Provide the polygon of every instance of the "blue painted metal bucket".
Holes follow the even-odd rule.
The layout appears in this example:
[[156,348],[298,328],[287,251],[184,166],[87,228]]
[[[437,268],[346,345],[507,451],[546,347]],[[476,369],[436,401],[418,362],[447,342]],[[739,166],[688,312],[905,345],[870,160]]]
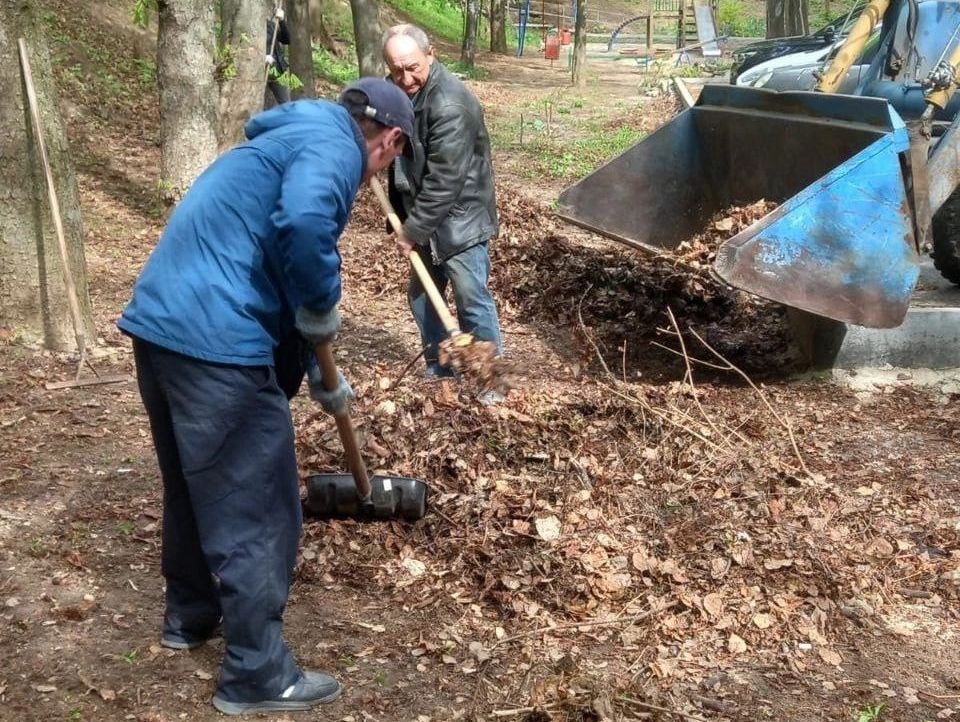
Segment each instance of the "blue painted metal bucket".
[[918,273],[912,213],[906,190],[901,159],[910,146],[904,124],[886,101],[872,98],[804,93],[783,93],[733,86],[707,85],[694,108],[687,110],[646,138],[561,194],[557,212],[568,220],[640,248],[662,253],[702,231],[713,216],[727,209],[765,199],[779,203],[780,207],[720,247],[715,266],[716,274],[734,286],[783,303],[846,322],[875,327],[893,327],[902,322]]

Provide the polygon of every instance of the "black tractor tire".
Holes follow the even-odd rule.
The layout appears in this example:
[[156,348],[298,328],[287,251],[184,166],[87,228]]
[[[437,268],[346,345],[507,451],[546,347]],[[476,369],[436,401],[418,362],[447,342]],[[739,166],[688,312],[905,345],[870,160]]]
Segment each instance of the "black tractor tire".
[[932,218],[932,233],[933,245],[932,256],[934,265],[947,280],[954,284],[960,285],[960,189],[958,187]]

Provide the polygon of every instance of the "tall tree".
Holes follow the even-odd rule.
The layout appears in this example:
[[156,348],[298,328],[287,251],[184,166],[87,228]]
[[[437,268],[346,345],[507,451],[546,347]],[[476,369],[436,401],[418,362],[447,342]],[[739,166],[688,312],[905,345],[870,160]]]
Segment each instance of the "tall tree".
[[786,37],[809,34],[809,7],[808,0],[766,0],[766,26],[767,38]]
[[475,63],[475,58],[477,46],[477,39],[479,27],[479,0],[464,0],[465,9],[464,20],[464,33],[461,54],[461,62],[468,67],[473,67]]
[[310,98],[316,98],[316,86],[314,74],[313,57],[311,11],[309,0],[289,0],[287,11],[287,23],[290,35],[290,43],[289,62],[291,72],[298,77],[302,84],[301,88],[293,90],[291,94],[294,99],[305,97]]
[[381,39],[382,30],[379,17],[379,8],[377,0],[350,0],[360,76],[373,76],[382,77],[385,73],[385,68],[382,56]]
[[342,55],[342,51],[332,37],[327,28],[324,19],[324,3],[320,0],[309,0],[309,10],[311,30],[311,35],[319,45],[328,51],[339,56]]
[[491,52],[501,54],[508,54],[507,35],[506,31],[507,25],[507,0],[490,0],[489,14],[490,22],[490,48]]
[[220,34],[217,47],[219,94],[219,110],[218,147],[223,149],[241,141],[243,137],[243,129],[248,119],[262,108],[266,75],[264,61],[266,45],[266,24],[274,8],[269,0],[220,0]]
[[586,28],[587,0],[577,0],[576,9],[572,78],[574,86],[582,89],[586,84]]
[[48,199],[45,175],[35,140],[16,41],[22,36],[26,39],[41,118],[41,124],[59,202],[68,250],[68,257],[80,304],[84,336],[94,337],[86,280],[82,223],[76,181],[60,116],[47,44],[32,1],[0,0],[0,85],[3,101],[0,105],[0,165],[3,169],[0,191],[4,203],[0,204],[0,325],[27,342],[42,342],[49,348],[67,350],[75,348],[75,338],[61,259]]
[[179,200],[199,173],[217,156],[218,90],[214,72],[215,20],[213,5],[209,0],[158,0],[157,78],[159,87],[161,154],[160,187],[162,199],[171,206]]

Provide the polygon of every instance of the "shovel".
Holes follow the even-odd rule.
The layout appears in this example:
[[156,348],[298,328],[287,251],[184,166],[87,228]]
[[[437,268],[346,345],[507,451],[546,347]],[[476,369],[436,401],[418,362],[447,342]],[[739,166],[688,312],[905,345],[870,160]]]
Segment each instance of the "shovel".
[[[346,455],[350,474],[325,473],[312,475],[306,480],[307,494],[305,506],[312,515],[321,518],[351,518],[361,520],[379,520],[402,519],[408,521],[416,521],[425,517],[429,487],[422,481],[409,478],[377,475],[369,476],[358,446],[349,412],[345,410],[334,417]],[[332,391],[338,387],[338,374],[330,343],[317,345],[315,351],[325,390]]]

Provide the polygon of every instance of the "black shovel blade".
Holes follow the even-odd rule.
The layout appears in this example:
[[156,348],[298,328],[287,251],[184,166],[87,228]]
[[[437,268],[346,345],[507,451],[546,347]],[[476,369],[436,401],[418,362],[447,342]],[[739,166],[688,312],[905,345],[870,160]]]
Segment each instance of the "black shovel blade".
[[402,477],[376,475],[370,478],[371,494],[366,500],[360,497],[353,477],[348,474],[317,474],[309,476],[306,482],[307,494],[305,506],[309,514],[322,518],[349,518],[364,520],[402,519],[408,521],[422,520],[426,513],[429,488],[423,481]]

